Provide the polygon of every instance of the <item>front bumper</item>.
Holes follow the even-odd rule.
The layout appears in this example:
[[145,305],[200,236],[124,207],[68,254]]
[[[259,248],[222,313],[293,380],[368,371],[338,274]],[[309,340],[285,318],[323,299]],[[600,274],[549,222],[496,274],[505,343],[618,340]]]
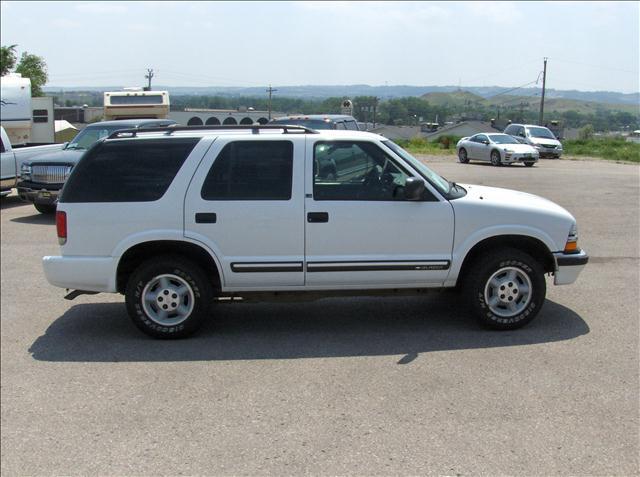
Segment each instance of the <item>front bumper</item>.
[[25,201],[33,203],[44,204],[56,204],[58,200],[59,195],[62,188],[62,184],[58,185],[54,184],[41,184],[23,181],[17,184],[17,191],[20,198]]
[[508,164],[522,162],[537,162],[539,158],[538,154],[511,153],[504,153],[504,157],[501,162]]
[[52,285],[63,288],[79,290],[116,293],[116,278],[117,260],[112,257],[74,256],[46,256],[42,258],[44,272],[47,280]]
[[562,156],[563,150],[561,149],[540,147],[542,148],[536,148],[538,151],[540,159],[541,158],[559,158]]
[[589,258],[586,252],[583,250],[576,254],[555,253],[554,256],[556,263],[556,270],[554,273],[554,285],[562,285],[571,284],[575,282],[581,272],[588,262]]

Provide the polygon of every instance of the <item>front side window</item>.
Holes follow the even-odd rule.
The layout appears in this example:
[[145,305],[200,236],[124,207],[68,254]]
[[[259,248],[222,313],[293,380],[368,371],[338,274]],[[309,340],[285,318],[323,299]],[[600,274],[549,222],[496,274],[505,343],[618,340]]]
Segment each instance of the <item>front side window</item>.
[[488,142],[488,137],[485,135],[480,134],[482,135],[476,135],[476,142],[480,143],[487,142]]
[[335,129],[340,130],[346,130],[346,127],[344,122],[338,122],[336,123],[335,124]]
[[314,147],[314,172],[313,195],[315,200],[344,200],[385,201],[404,200],[404,186],[409,175],[396,164],[393,159],[375,144],[364,141],[336,141],[334,142],[317,142]]
[[201,192],[201,197],[205,200],[290,200],[292,192],[293,154],[293,143],[289,141],[235,141],[226,145],[215,160],[204,182]]
[[356,121],[345,121],[346,129],[349,130],[358,130],[358,127]]

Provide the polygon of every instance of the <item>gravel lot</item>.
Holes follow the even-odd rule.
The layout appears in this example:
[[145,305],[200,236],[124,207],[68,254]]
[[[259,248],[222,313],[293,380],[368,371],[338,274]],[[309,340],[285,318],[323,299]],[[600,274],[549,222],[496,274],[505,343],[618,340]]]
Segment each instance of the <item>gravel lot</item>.
[[1,475],[161,475],[198,474],[221,475],[401,475],[416,474],[637,475],[639,471],[639,166],[593,161],[544,160],[534,168],[458,164],[453,157],[425,157],[435,170],[452,180],[520,189],[544,196],[566,207],[578,219],[581,245],[592,259],[575,285],[550,288],[541,315],[526,329],[501,333],[481,330],[467,318],[454,293],[435,293],[416,298],[325,299],[314,303],[225,305],[197,337],[186,341],[164,342],[147,339],[129,322],[121,296],[83,296],[71,302],[62,299],[64,291],[47,285],[39,259],[58,252],[53,221],[11,196],[1,201]]

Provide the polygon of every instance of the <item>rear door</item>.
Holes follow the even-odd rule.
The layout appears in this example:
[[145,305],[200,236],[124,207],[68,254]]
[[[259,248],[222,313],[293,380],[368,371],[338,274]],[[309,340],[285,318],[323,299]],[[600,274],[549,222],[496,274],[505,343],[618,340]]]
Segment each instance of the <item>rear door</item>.
[[215,252],[222,266],[224,289],[230,291],[257,288],[263,290],[304,285],[303,261],[304,254],[304,137],[262,135],[238,139],[219,137],[210,149],[198,168],[188,190],[185,203],[185,236],[205,243]]

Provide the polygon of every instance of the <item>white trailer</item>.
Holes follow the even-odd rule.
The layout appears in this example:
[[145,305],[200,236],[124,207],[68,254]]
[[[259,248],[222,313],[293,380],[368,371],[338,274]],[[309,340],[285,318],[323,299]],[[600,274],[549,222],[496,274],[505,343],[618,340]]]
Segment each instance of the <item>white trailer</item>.
[[4,76],[0,79],[1,99],[0,126],[4,127],[13,146],[20,146],[42,144],[50,144],[55,142],[53,97],[31,97],[31,82],[29,78],[23,78],[20,74],[15,73]]

